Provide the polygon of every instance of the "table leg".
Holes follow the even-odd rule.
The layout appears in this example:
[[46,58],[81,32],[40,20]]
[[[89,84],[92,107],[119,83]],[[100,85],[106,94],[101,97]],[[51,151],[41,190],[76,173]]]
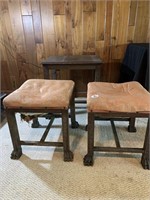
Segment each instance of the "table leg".
[[97,65],[95,68],[95,82],[99,82],[100,80],[100,69]]
[[44,79],[50,79],[49,76],[49,69],[46,64],[43,68],[44,75]]
[[52,69],[52,79],[55,80],[57,79],[57,71],[54,69]]

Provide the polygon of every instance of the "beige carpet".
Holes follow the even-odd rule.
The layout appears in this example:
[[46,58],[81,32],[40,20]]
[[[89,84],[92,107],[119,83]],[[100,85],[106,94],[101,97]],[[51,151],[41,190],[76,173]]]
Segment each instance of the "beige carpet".
[[[79,129],[70,129],[70,141],[71,149],[74,153],[74,162],[63,162],[63,158],[62,149],[49,147],[35,147],[23,146],[23,154],[19,160],[11,160],[10,155],[12,150],[12,146],[9,134],[7,123],[1,128],[0,139],[0,200],[121,200],[150,200],[150,171],[143,169],[140,163],[140,154],[95,153],[95,161],[93,167],[87,167],[83,166],[83,157],[86,153],[87,145],[87,133],[84,129],[87,122],[86,109],[77,109],[77,120],[80,124]],[[137,119],[136,126],[138,130],[137,133],[130,133],[126,132],[128,122],[116,122],[117,128],[122,145],[142,147],[146,124],[146,120]],[[95,133],[96,143],[103,145],[114,145],[112,131],[109,122],[96,121]],[[34,139],[39,138],[44,128],[32,129],[31,125],[21,121],[19,115],[17,115],[20,131],[21,129],[21,138],[32,138]],[[61,120],[56,118],[54,125],[47,139],[56,141],[61,139]],[[48,120],[40,118],[40,122],[42,125],[47,124]]]

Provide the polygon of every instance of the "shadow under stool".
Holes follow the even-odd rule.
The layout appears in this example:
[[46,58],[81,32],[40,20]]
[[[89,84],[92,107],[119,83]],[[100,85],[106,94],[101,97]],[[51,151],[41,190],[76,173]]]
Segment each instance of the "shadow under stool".
[[[90,82],[88,85],[87,99],[88,121],[88,127],[87,125],[88,132],[87,153],[84,158],[84,166],[92,166],[94,162],[93,156],[95,151],[106,152],[123,152],[138,153],[142,153],[141,163],[144,169],[150,169],[150,136],[149,129],[150,107],[150,93],[139,83],[135,81],[123,83],[116,83],[94,82]],[[124,118],[133,118],[131,117],[138,118],[146,118],[148,119],[143,148],[137,148],[121,147],[119,139],[114,122],[115,119]],[[98,146],[94,145],[94,123],[97,118],[101,120],[110,120],[114,136],[116,147]]]
[[[13,146],[13,150],[11,156],[12,159],[19,159],[22,154],[22,150],[21,146],[24,145],[47,146],[63,147],[64,155],[64,161],[73,161],[73,154],[70,150],[69,139],[69,132],[68,128],[69,124],[69,110],[70,108],[71,126],[73,128],[77,128],[78,124],[75,120],[75,109],[73,92],[74,88],[74,82],[70,80],[54,80],[34,79],[30,79],[25,82],[16,90],[3,99],[3,103],[6,110],[6,114],[9,128],[12,142]],[[20,140],[20,136],[15,115],[17,113],[28,113],[32,114],[33,113],[38,115],[40,113],[51,113],[52,116],[48,125],[44,133],[39,141],[26,141]],[[55,142],[45,141],[46,138],[54,120],[56,114],[61,114],[62,122],[62,131],[63,137],[62,142]]]

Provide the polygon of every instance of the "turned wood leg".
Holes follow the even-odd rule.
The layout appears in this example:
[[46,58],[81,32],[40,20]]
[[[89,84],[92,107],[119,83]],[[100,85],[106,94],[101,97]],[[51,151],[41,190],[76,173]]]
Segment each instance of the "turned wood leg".
[[144,148],[143,146],[144,150],[144,153],[142,154],[141,163],[144,169],[150,169],[150,131],[149,127],[150,129],[149,125],[150,117],[148,120],[146,132],[144,144]]
[[6,113],[8,124],[9,129],[10,133],[13,146],[13,150],[14,149],[11,154],[11,159],[19,159],[22,154],[22,151],[20,143],[20,139],[17,125],[15,114],[15,112],[7,110],[6,109]]
[[87,166],[92,166],[93,164],[93,155],[94,151],[93,153],[94,141],[94,114],[92,113],[88,113],[88,128],[87,126],[88,132],[88,142],[87,140],[88,145],[87,143],[88,149],[88,153],[85,155],[84,160],[84,165]]
[[69,125],[68,120],[69,122],[68,110],[64,110],[62,113],[62,125],[63,139],[64,155],[64,161],[72,161],[73,159],[73,153],[70,151],[69,138],[68,123]]
[[128,132],[136,132],[135,122],[136,118],[135,117],[131,117],[129,120]]
[[70,104],[70,110],[71,124],[71,128],[78,128],[79,126],[78,122],[76,121],[75,114],[75,104],[74,97],[72,97]]

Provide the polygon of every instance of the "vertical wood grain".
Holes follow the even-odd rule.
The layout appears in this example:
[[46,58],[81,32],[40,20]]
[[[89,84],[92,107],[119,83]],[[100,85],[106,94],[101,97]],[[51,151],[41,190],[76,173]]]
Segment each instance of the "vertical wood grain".
[[[24,15],[32,15],[31,9],[31,5],[30,0],[22,0],[20,1],[21,5],[21,14]],[[31,1],[32,1],[33,0],[31,0]]]
[[10,78],[10,73],[9,72],[8,65],[7,61],[2,60],[1,63],[1,76],[2,74],[1,79],[1,87],[4,91],[9,92],[12,90],[13,90],[12,85]]
[[64,15],[55,15],[54,18],[55,34],[56,41],[55,39],[56,45],[56,49],[57,55],[65,55],[66,42],[65,37],[65,19]]
[[35,43],[43,43],[43,38],[42,29],[41,18],[40,5],[40,1],[38,0],[33,0],[31,1],[32,5],[31,3],[32,7],[32,11],[33,21],[34,31],[35,39]]
[[16,53],[15,54],[16,48],[13,41],[13,36],[11,27],[11,23],[9,14],[8,5],[7,6],[6,2],[1,2],[1,7],[3,14],[3,15],[0,21],[1,23],[1,37],[0,39],[4,48],[3,49],[5,53],[5,60],[7,60],[7,68],[10,75],[11,87],[12,89],[16,89],[18,86],[19,85],[18,80],[19,79],[18,72],[18,68],[15,61]]
[[97,17],[96,24],[96,41],[100,41],[104,40],[105,30],[105,20],[106,6],[106,2],[104,1],[97,1],[96,4],[96,12],[97,10],[96,15],[96,19]]
[[[120,1],[119,4],[119,22],[118,26],[119,24],[118,32],[117,45],[121,45],[126,43],[127,42],[127,38],[128,22],[129,17],[130,1],[128,0],[124,1]],[[119,56],[119,53],[118,54]]]
[[128,43],[132,43],[134,38],[135,26],[129,26],[128,28],[128,32],[127,41]]
[[53,11],[54,15],[64,15],[65,13],[65,8],[64,10],[65,2],[66,1],[54,0],[52,1],[53,5]]
[[72,16],[72,38],[73,54],[76,55],[81,55],[83,50],[83,36],[82,32],[83,32],[82,26],[83,28],[83,24],[82,15],[83,17],[82,9],[83,5],[82,4],[80,1],[81,0],[76,0],[78,1],[73,1],[71,2]]
[[[28,78],[28,73],[26,73],[26,70],[27,68],[28,69],[28,65],[22,64],[27,61],[26,53],[25,40],[24,35],[24,31],[22,21],[21,9],[20,5],[20,1],[18,0],[14,1],[9,1],[8,4],[10,18],[11,22],[11,26],[13,35],[13,39],[16,49],[16,60],[18,68],[19,74],[19,85],[23,83],[22,82]],[[25,76],[25,79],[23,79],[21,75],[22,73],[24,78]],[[30,75],[30,72],[29,73]]]
[[3,90],[7,91],[12,90],[10,76],[8,65],[7,58],[7,54],[5,44],[5,38],[3,34],[4,29],[3,31],[4,21],[1,19],[4,19],[5,12],[7,13],[8,6],[7,6],[6,2],[0,2],[0,11],[1,15],[0,22],[0,69],[1,83],[0,85]]
[[65,33],[66,43],[66,55],[72,55],[73,51],[72,50],[72,23],[71,8],[71,1],[69,0],[67,0],[65,6],[65,17],[66,15],[65,23],[66,29]]
[[83,53],[85,54],[89,53],[93,54],[95,51],[95,17],[96,19],[95,14],[95,12],[84,12],[83,15]]
[[45,52],[45,57],[47,57],[51,55],[56,55],[55,37],[54,25],[53,12],[52,6],[52,2],[51,0],[47,1],[49,0],[43,0],[45,1],[40,1],[41,15],[42,23],[41,21],[42,25],[42,28],[44,44]]
[[95,12],[96,10],[96,1],[89,0],[87,1],[83,1],[83,12]]
[[36,54],[35,41],[34,37],[33,24],[32,17],[30,16],[22,16],[23,26],[24,28],[25,40],[27,55],[26,53],[28,62],[26,63],[29,63],[28,68],[28,78],[36,78],[37,76],[37,71],[35,66],[37,62],[36,58]]
[[149,22],[147,35],[146,41],[150,41],[150,14],[149,16]]
[[138,1],[137,13],[136,22],[134,37],[134,42],[146,42],[147,35],[149,22],[149,16],[150,12],[149,5],[150,7],[149,1]]
[[129,21],[129,26],[134,26],[135,24],[136,15],[137,9],[137,1],[135,0],[131,0],[130,7]]
[[40,78],[44,78],[43,73],[43,69],[41,63],[41,62],[47,58],[45,58],[45,54],[44,45],[39,43],[37,44],[36,45],[37,59],[37,63],[39,67],[37,69],[38,73],[38,77]]
[[111,66],[110,68],[111,64],[110,65],[111,57],[111,51],[110,53],[111,47],[111,35],[112,21],[113,5],[113,1],[107,1],[106,8],[106,16],[105,33],[104,47],[103,54],[103,59],[104,63],[101,71],[101,80],[104,81],[109,81],[111,74],[112,70],[111,72]]
[[[130,6],[130,1],[121,1],[119,0],[114,3],[113,12],[113,20],[112,33],[112,37],[113,41],[112,43],[114,46],[112,53],[112,59],[120,59],[122,58],[124,54],[124,50],[126,47],[127,46],[123,45],[127,43],[128,29],[128,22]],[[115,22],[116,20],[116,24]]]
[[[128,43],[133,42],[149,42],[150,36],[150,20],[149,0],[131,0],[71,0],[18,0],[0,0],[0,39],[1,61],[1,66],[7,68],[3,69],[4,73],[3,82],[2,86],[4,90],[13,90],[29,78],[43,78],[41,61],[46,58],[53,55],[71,55],[94,54],[100,56],[104,63],[101,72],[101,81],[117,81],[119,69],[119,64],[122,60]],[[71,78],[76,81],[77,86],[76,90],[86,89],[86,85],[89,80],[93,80],[93,73],[87,71],[71,72],[65,70],[60,73],[61,77],[68,79]]]
[[110,58],[110,52],[111,38],[111,34],[112,22],[111,24],[112,20],[112,13],[113,5],[113,1],[107,1],[106,8],[106,17],[105,32],[105,36],[104,45],[104,49],[103,56],[104,62],[109,62]]

